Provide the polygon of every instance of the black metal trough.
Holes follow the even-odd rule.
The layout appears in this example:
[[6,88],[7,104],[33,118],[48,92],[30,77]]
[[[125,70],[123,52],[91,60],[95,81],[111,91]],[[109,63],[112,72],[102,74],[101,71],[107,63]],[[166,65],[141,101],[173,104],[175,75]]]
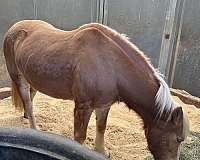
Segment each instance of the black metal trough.
[[107,159],[103,156],[82,146],[76,142],[66,138],[65,137],[53,134],[26,128],[27,129],[12,127],[0,127],[0,160],[105,160]]

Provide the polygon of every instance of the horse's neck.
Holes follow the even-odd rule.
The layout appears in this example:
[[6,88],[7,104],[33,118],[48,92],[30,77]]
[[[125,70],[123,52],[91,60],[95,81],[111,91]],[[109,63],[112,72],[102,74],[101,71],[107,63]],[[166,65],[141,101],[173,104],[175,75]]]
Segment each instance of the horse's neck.
[[130,109],[132,109],[138,113],[144,121],[148,121],[153,120],[155,109],[154,104],[155,106],[155,96],[159,86],[157,81],[155,80],[157,79],[153,79],[145,77],[144,78],[138,77],[134,75],[132,76],[124,75],[122,75],[126,77],[126,79],[121,79],[120,86],[120,97],[122,98],[123,102],[125,102]]

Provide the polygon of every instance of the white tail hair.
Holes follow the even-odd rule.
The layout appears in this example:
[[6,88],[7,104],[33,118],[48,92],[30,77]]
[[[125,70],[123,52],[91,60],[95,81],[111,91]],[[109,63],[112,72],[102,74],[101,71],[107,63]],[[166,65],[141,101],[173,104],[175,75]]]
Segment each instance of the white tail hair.
[[156,117],[156,118],[160,119],[163,114],[165,113],[169,114],[171,110],[177,106],[177,105],[173,99],[172,98],[170,92],[170,90],[167,84],[163,78],[162,74],[161,74],[157,71],[155,71],[155,75],[160,83],[160,86],[156,94],[155,99],[155,103],[157,107],[158,111]]

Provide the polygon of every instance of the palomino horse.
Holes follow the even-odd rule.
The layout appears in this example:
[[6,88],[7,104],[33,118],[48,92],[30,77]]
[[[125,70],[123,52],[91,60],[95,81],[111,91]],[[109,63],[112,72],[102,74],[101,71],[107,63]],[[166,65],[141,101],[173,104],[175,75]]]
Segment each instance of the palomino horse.
[[31,128],[36,128],[36,124],[32,109],[32,100],[37,90],[52,97],[64,99],[70,99],[75,101],[74,118],[74,139],[82,144],[86,138],[86,131],[91,114],[95,109],[96,117],[96,129],[95,150],[104,154],[104,134],[106,126],[107,116],[111,105],[117,101],[122,101],[131,109],[138,113],[143,120],[145,133],[149,148],[155,159],[160,160],[177,160],[179,156],[179,148],[180,144],[187,136],[189,129],[189,123],[186,115],[180,106],[173,101],[170,94],[169,88],[164,80],[156,71],[141,51],[126,38],[115,31],[103,25],[94,23],[84,25],[79,28],[72,31],[64,31],[56,28],[45,22],[37,20],[25,20],[17,23],[11,27],[5,35],[4,46],[4,52],[8,71],[12,80],[13,100],[16,108],[24,108],[30,122]]

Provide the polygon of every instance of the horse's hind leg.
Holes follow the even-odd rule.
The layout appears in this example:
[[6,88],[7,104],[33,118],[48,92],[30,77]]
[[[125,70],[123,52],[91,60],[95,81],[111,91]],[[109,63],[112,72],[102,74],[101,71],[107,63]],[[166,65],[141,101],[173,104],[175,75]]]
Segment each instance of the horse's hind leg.
[[104,135],[106,127],[108,112],[109,114],[110,107],[106,108],[99,108],[95,109],[96,117],[96,134],[95,145],[95,149],[97,152],[105,154],[104,139]]
[[93,110],[87,102],[83,103],[76,103],[75,101],[74,118],[74,139],[81,144],[85,141],[87,132],[88,123],[90,119],[91,115],[93,111]]
[[[33,104],[33,99],[36,94],[37,90],[34,89],[34,88],[30,86],[30,96],[32,104]],[[25,107],[24,110],[24,118],[27,118],[28,120],[28,115]]]
[[30,85],[30,96],[32,103],[33,101],[34,96],[35,97],[37,90],[36,90],[32,87]]
[[33,114],[32,105],[30,90],[30,86],[26,81],[24,78],[21,77],[19,78],[15,81],[17,89],[19,93],[19,95],[22,101],[24,108],[24,112],[26,112],[27,116],[28,117],[31,128],[32,128],[36,129],[36,125],[35,118]]

